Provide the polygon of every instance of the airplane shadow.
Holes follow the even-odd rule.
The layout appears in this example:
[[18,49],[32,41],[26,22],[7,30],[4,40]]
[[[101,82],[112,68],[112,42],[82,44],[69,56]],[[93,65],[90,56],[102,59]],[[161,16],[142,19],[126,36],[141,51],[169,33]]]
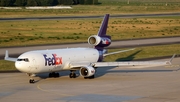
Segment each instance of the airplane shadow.
[[[96,74],[96,78],[99,77],[100,77],[106,74],[106,73],[110,73],[110,70],[115,68],[117,67],[105,67],[101,68],[98,68]],[[132,55],[126,56],[128,57],[120,58],[116,59],[116,61],[130,61],[134,59],[135,57],[134,56],[142,51],[143,50],[140,50],[136,51],[137,52],[130,54]],[[118,73],[119,72],[120,74],[121,71],[116,72]]]
[[[36,77],[41,77],[39,78],[43,79],[49,78],[49,73],[41,73],[36,75],[38,76]],[[69,76],[70,72],[71,71],[59,71],[61,72],[57,72],[55,73],[59,73],[60,77],[67,76]],[[77,75],[78,73],[78,71],[76,71],[77,78],[79,75]],[[53,76],[52,78],[54,78]],[[57,76],[56,78],[58,78]]]
[[[175,70],[171,69],[158,69],[157,67],[157,70],[155,69],[150,70],[152,69],[136,69],[130,68],[132,69],[127,69],[126,71],[125,67],[126,68],[125,66],[123,69],[115,70],[111,70],[117,67],[105,67],[103,68],[99,68],[98,67],[97,72],[95,77],[97,78],[103,76],[108,73],[131,73],[144,72],[142,73],[147,72],[145,73],[154,72],[171,72],[180,70],[180,68],[178,69],[173,69]],[[115,60],[117,61],[130,61],[134,59],[135,57],[134,56],[142,51],[143,50],[139,50],[134,53],[124,58],[119,58]],[[119,66],[122,67],[124,66]]]
[[110,70],[116,68],[114,67],[108,67],[106,68],[99,68],[97,71],[97,73],[95,77],[97,78],[100,77],[104,76],[105,74],[112,73],[149,73],[164,72],[170,72],[179,71],[180,69],[180,68],[178,69],[158,69],[157,67],[157,70],[155,69],[150,70],[152,69],[129,69],[125,70],[127,69],[112,70]]
[[[145,70],[146,69],[135,69],[137,70],[132,69],[134,70],[130,69],[126,70],[124,69],[120,70],[122,69],[118,70],[110,70],[115,68],[117,67],[105,67],[103,68],[98,68],[96,71],[95,78],[99,78],[105,75],[105,74],[112,73],[149,73],[154,72],[152,73],[159,72],[171,72],[180,70],[180,68],[175,70],[171,69],[173,70],[166,69],[162,69],[158,70],[160,69],[155,70],[153,69],[154,70],[149,69]],[[37,77],[41,78],[37,80],[34,82],[37,83],[43,81],[44,79],[48,79],[49,77],[49,73],[40,73],[42,74],[37,74]],[[60,76],[61,77],[57,77],[60,78],[64,76],[66,76],[68,78],[70,72],[68,71],[61,71],[63,72],[59,72]],[[78,77],[82,77],[79,75],[79,71],[76,71],[77,78]]]
[[133,57],[142,51],[143,50],[139,50],[134,53],[126,57],[122,58],[119,58],[115,60],[117,61],[131,61],[136,57]]
[[[37,76],[35,77],[39,77],[41,79],[35,80],[34,84],[35,83],[37,83],[41,81],[42,80],[50,78],[49,77],[49,73],[40,73],[35,75]],[[53,78],[60,78],[66,76],[69,76],[70,72],[71,71],[59,71],[61,72],[57,72],[55,73],[59,73],[60,77],[50,77]],[[77,71],[75,72],[77,77],[81,76],[79,75],[79,71]],[[69,78],[70,77],[68,77],[68,78]]]

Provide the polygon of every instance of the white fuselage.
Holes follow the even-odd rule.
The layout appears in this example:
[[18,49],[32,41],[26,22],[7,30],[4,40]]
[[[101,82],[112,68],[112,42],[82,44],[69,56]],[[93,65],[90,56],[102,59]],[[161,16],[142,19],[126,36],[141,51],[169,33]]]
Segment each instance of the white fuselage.
[[31,51],[24,53],[18,57],[18,59],[15,63],[16,68],[20,71],[27,73],[40,73],[51,72],[55,72],[63,70],[70,70],[69,63],[74,62],[97,62],[99,57],[99,53],[98,50],[91,48],[69,48],[65,49],[61,49],[47,50],[43,50]]

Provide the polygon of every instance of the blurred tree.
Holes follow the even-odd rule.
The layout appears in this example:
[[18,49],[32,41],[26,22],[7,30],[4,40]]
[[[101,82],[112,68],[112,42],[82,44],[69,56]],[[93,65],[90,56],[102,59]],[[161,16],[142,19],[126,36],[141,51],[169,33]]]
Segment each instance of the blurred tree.
[[15,5],[18,6],[26,6],[27,4],[27,0],[15,0]]
[[15,1],[16,0],[0,0],[0,6],[13,6]]
[[48,6],[63,5],[72,5],[83,4],[81,5],[86,4],[88,5],[93,4],[97,4],[98,2],[98,0],[0,0],[0,6]]
[[41,5],[38,5],[37,1],[35,0],[28,0],[27,2],[27,6],[39,6]]

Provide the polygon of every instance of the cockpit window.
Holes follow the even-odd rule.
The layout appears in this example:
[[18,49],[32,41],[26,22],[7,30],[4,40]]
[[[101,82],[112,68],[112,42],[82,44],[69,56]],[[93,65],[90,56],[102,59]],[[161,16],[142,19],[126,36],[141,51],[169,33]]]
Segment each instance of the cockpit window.
[[18,61],[22,61],[29,62],[29,59],[27,58],[20,58],[16,60]]

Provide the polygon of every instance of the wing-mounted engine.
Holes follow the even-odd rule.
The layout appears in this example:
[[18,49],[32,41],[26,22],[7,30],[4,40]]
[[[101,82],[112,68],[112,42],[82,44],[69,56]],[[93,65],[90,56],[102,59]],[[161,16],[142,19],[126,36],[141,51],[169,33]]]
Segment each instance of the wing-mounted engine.
[[88,43],[91,45],[98,47],[106,47],[110,45],[111,44],[111,40],[110,36],[106,36],[108,35],[101,37],[97,35],[93,35],[88,38]]
[[80,75],[84,77],[89,77],[94,75],[95,73],[95,69],[91,66],[85,66],[87,67],[82,67],[79,71]]

